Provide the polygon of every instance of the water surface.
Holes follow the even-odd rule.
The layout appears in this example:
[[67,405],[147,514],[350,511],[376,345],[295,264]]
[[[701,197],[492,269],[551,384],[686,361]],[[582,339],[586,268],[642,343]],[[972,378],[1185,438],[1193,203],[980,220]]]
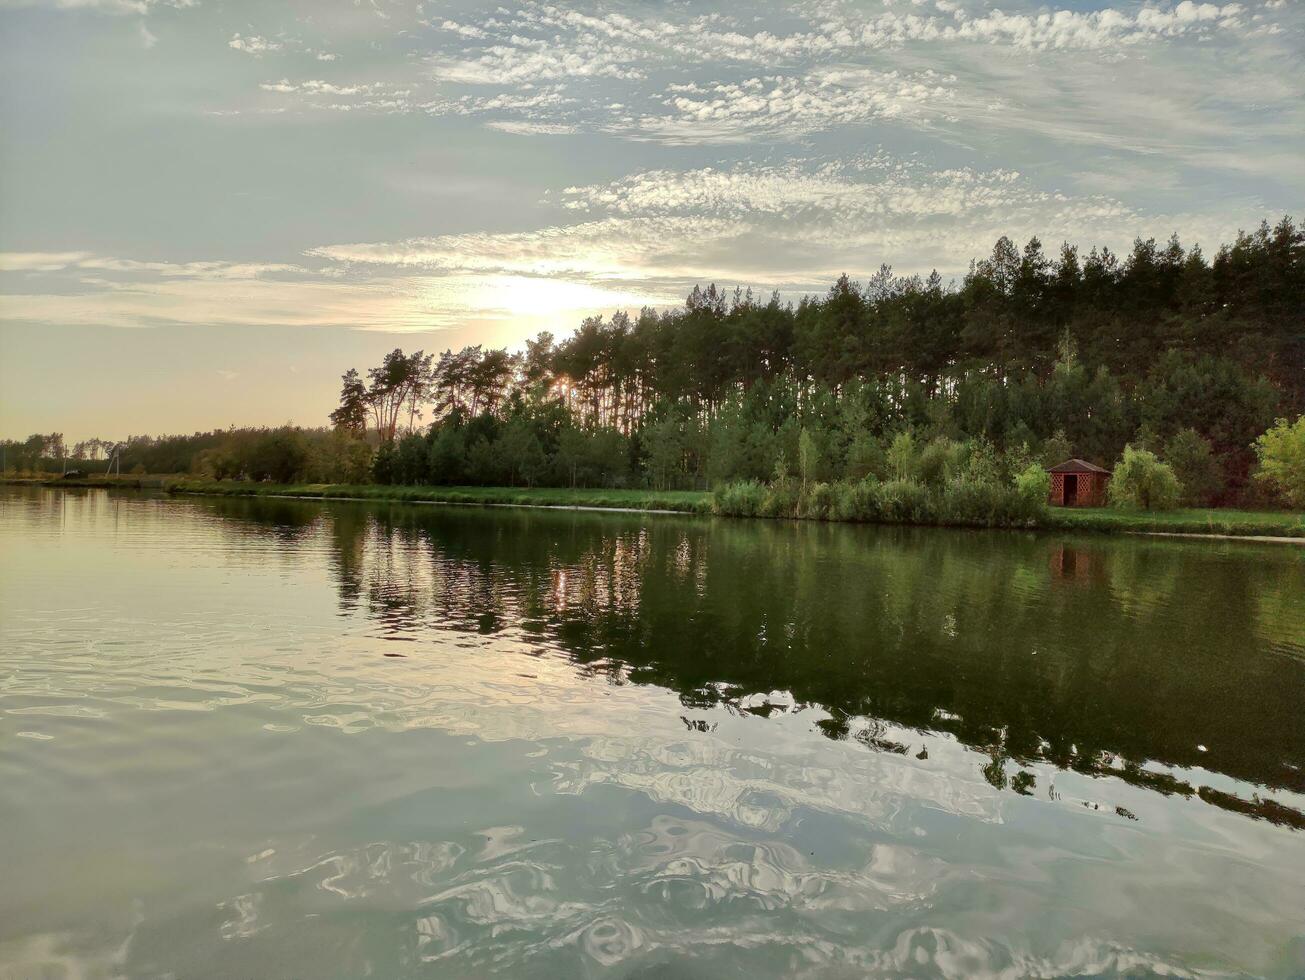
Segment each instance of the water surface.
[[1305,974],[1305,550],[1290,546],[857,527],[544,511],[214,499],[0,488],[0,976],[647,977]]

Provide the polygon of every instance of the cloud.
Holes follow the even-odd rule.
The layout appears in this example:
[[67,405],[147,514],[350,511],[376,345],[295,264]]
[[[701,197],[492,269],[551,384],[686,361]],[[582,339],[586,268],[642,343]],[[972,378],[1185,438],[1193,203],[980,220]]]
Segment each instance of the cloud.
[[1077,49],[1094,50],[1125,47],[1141,43],[1241,28],[1246,7],[1239,3],[1218,4],[1183,1],[1172,7],[1144,6],[1131,13],[1128,9],[1110,8],[1086,12],[1067,9],[1010,14],[998,10],[973,18],[961,7],[951,8],[948,16],[901,14],[893,10],[862,20],[849,18],[833,29],[851,45],[872,48],[915,43],[950,43],[971,41],[986,44],[1006,45],[1025,50]]
[[82,251],[71,251],[67,252],[0,252],[0,272],[49,272],[65,269],[91,257],[91,253]]
[[150,31],[143,21],[138,26],[138,32],[143,46],[147,49],[153,48],[158,42],[158,37]]
[[385,90],[384,86],[374,83],[366,83],[339,85],[321,80],[309,80],[293,82],[288,79],[282,79],[275,82],[260,83],[260,88],[266,91],[288,94],[297,93],[315,95],[341,95],[345,96],[361,94],[366,95],[375,94]]
[[514,84],[575,78],[604,77],[629,80],[643,77],[643,72],[632,66],[643,58],[642,52],[632,49],[611,46],[597,50],[587,50],[577,46],[570,49],[555,46],[543,40],[515,37],[512,44],[497,44],[483,50],[471,58],[431,58],[430,63],[431,73],[436,79],[467,84]]
[[883,262],[894,262],[907,272],[962,274],[971,258],[986,254],[1000,234],[1126,247],[1137,234],[1166,236],[1176,228],[1211,245],[1232,235],[1236,222],[1185,215],[1147,216],[1106,195],[1074,196],[1038,188],[1016,171],[932,168],[882,155],[844,160],[805,160],[680,171],[651,170],[610,182],[564,188],[557,197],[562,210],[584,216],[582,221],[519,232],[456,234],[389,242],[365,242],[317,247],[308,256],[359,268],[413,270],[432,275],[524,275],[593,283],[636,283],[671,291],[702,280],[802,291],[822,288],[842,271],[866,274]]
[[154,7],[162,6],[178,8],[186,8],[196,6],[199,0],[0,0],[0,8],[41,7],[59,10],[72,11],[82,10],[114,15],[146,14]]
[[514,120],[498,120],[486,123],[486,127],[504,132],[522,135],[563,135],[577,132],[576,126],[554,123],[548,123]]
[[228,46],[233,49],[256,56],[260,56],[264,54],[278,52],[284,49],[283,42],[255,35],[247,36],[235,33],[228,42]]
[[613,123],[611,128],[676,143],[740,141],[765,136],[795,139],[818,130],[888,119],[922,125],[955,111],[959,96],[954,86],[956,79],[930,70],[908,74],[863,68],[822,69],[800,77],[776,76],[749,78],[739,82],[719,83],[692,93],[683,91],[671,93],[664,103],[666,110]]

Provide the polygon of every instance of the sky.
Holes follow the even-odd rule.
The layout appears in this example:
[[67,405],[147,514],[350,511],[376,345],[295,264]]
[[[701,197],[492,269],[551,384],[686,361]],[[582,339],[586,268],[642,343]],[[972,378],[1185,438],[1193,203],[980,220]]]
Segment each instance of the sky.
[[633,3],[446,3],[385,0],[0,0],[0,436],[60,431],[70,440],[263,424],[325,424],[345,369],[371,366],[393,347],[438,351],[476,343],[515,348],[543,328],[564,335],[586,315],[678,305],[695,282],[795,298],[824,290],[842,272],[864,280],[886,262],[898,272],[958,277],[1002,235],[1127,250],[1134,238],[1179,236],[1212,251],[1239,231],[1305,208],[1305,2],[1301,0],[1043,5],[952,0],[808,0],[772,5],[647,0]]

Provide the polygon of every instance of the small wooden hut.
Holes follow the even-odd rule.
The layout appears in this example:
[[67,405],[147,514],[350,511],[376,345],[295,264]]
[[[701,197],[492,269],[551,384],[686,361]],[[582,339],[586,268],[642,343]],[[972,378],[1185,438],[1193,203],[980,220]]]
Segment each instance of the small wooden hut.
[[1081,459],[1075,458],[1047,469],[1051,479],[1050,483],[1049,504],[1053,506],[1076,507],[1089,507],[1104,506],[1106,502],[1106,490],[1111,475],[1110,471]]

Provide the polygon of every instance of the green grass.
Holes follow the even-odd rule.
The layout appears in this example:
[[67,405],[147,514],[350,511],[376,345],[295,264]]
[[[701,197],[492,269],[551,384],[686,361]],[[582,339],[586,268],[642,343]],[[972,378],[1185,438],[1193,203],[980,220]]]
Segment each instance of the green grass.
[[1061,529],[1118,532],[1213,534],[1237,536],[1268,536],[1305,538],[1305,515],[1299,512],[1251,511],[1228,509],[1181,509],[1170,511],[1148,511],[1105,508],[1091,509],[1049,508],[1046,526]]
[[[377,501],[515,505],[673,511],[706,514],[712,511],[712,495],[708,492],[625,489],[402,486],[315,484],[288,485],[250,482],[193,480],[183,477],[134,477],[125,475],[119,479],[101,477],[64,481],[55,478],[41,481],[51,485],[135,488],[164,488],[172,492],[237,496],[285,496],[318,499],[350,498]],[[1115,533],[1162,533],[1305,538],[1305,514],[1295,512],[1218,509],[1185,509],[1163,512],[1127,510],[1049,508],[1039,526],[1050,529]],[[36,482],[8,479],[4,482]]]
[[69,488],[134,489],[161,489],[169,482],[178,478],[173,474],[148,474],[144,475],[132,474],[115,475],[93,474],[82,477],[66,478],[56,473],[20,476],[6,476],[0,479],[0,483],[13,485],[46,486]]
[[497,505],[514,505],[672,511],[706,514],[710,509],[710,494],[705,492],[574,488],[547,488],[408,486],[315,484],[288,485],[229,481],[199,481],[182,479],[170,482],[167,487],[170,492],[243,496],[285,496],[318,499],[357,499],[383,501]]

